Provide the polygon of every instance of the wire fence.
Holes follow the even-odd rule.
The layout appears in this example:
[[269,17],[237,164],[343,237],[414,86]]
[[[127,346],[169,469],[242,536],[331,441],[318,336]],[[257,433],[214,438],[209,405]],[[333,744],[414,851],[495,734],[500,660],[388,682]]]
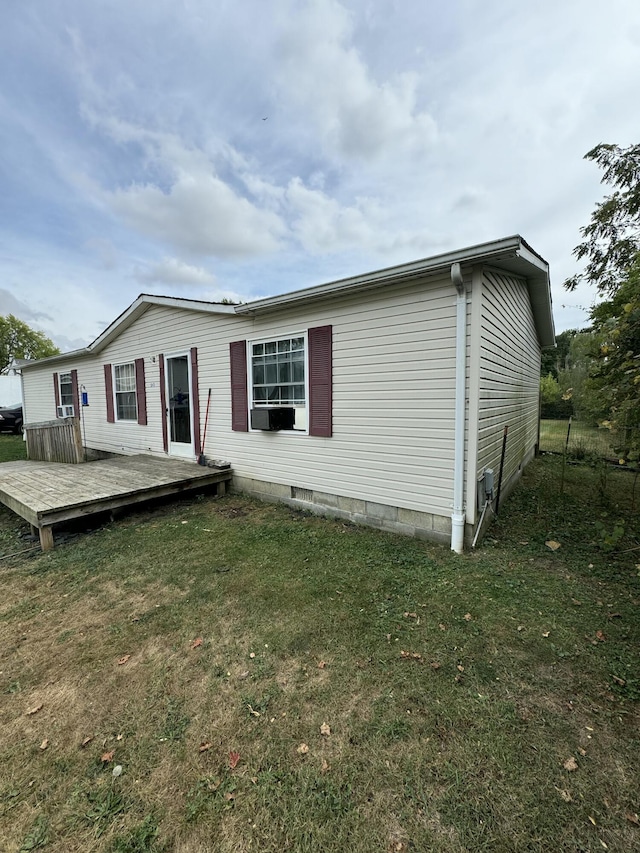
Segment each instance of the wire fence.
[[595,426],[573,418],[564,420],[552,420],[542,419],[540,423],[540,451],[564,454],[575,459],[599,458],[619,462],[623,459],[626,463],[627,448],[637,443],[632,440],[638,434],[638,427],[623,428],[616,430],[603,426]]

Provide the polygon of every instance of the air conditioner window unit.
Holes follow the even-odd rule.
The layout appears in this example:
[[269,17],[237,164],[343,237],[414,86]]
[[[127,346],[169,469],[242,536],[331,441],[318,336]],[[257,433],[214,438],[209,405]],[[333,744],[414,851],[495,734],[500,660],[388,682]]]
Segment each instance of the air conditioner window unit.
[[271,431],[290,430],[294,429],[295,419],[295,409],[292,407],[256,407],[251,410],[251,429]]
[[57,417],[61,418],[72,417],[74,416],[74,409],[73,405],[61,405],[57,407]]

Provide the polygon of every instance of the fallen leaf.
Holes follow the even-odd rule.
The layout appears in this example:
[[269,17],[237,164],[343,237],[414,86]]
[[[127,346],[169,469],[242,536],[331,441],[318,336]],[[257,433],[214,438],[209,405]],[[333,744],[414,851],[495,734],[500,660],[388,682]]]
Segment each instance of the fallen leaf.
[[247,678],[249,675],[250,674],[248,670],[243,672],[238,676],[238,678],[243,680]]
[[576,771],[578,768],[577,762],[574,757],[569,757],[563,764],[564,769],[570,772]]
[[330,766],[326,760],[327,759],[323,759],[321,767],[321,773],[325,773],[329,771],[330,770]]
[[191,649],[193,650],[203,645],[203,638],[201,637],[197,637],[199,638],[194,639],[192,643],[191,644]]
[[458,663],[457,668],[459,672],[464,672],[464,666],[460,664],[459,665]]
[[46,750],[49,744],[49,740],[46,738],[45,738],[40,745],[40,749],[42,750]]
[[127,654],[123,656],[118,660],[118,665],[122,665],[126,664],[129,659],[131,658],[131,654]]
[[549,540],[545,542],[545,544],[550,550],[555,551],[561,547],[560,543],[554,540]]
[[439,623],[439,627],[441,631],[445,631],[446,629],[446,625],[442,624],[444,623]]
[[401,650],[400,653],[400,657],[404,659],[412,659],[421,661],[424,659],[420,653]]
[[297,752],[302,755],[306,755],[309,751],[309,747],[306,743],[301,743],[297,749]]
[[83,739],[83,740],[80,747],[84,747],[90,743],[94,738],[93,736],[88,736]]
[[235,793],[230,792],[226,792],[224,795],[224,799],[229,802],[233,801],[235,798]]
[[118,734],[116,738],[117,741],[119,741],[123,740],[124,736],[123,734]]
[[623,679],[617,676],[613,675],[612,677],[615,683],[619,685],[620,686],[625,686],[627,682]]
[[547,631],[542,633],[543,638],[548,638],[550,635],[550,631]]
[[631,823],[636,826],[640,826],[640,820],[637,813],[626,812],[625,816],[627,821]]
[[436,670],[440,668],[441,666],[441,664],[440,663],[436,661],[432,661],[430,665],[432,669]]
[[606,636],[601,630],[597,630],[595,635],[598,640],[602,642],[606,641]]
[[417,613],[415,612],[404,612],[404,615],[403,613],[404,618],[410,618],[417,619]]
[[327,665],[325,661],[324,660],[320,660],[317,665],[319,669],[325,669]]
[[571,793],[567,790],[562,790],[558,789],[561,797],[565,802],[570,802],[572,801],[572,797]]
[[582,756],[586,756],[587,754],[586,750],[579,746],[578,751],[581,755]]
[[573,604],[577,606],[581,606],[582,602],[574,598],[571,599],[571,600]]
[[26,711],[26,715],[31,716],[29,715],[33,715],[43,708],[43,703],[40,703],[40,704]]
[[470,613],[466,613],[464,617],[465,621],[472,621],[473,618],[471,614]]
[[209,750],[212,746],[213,745],[209,742],[202,742],[199,747],[199,752],[202,753]]
[[323,723],[320,727],[320,731],[321,735],[325,736],[329,736],[331,734],[331,730],[329,725],[325,722],[323,722]]
[[115,752],[116,751],[112,750],[106,752],[102,754],[101,759],[102,762],[107,763],[111,762],[113,760]]
[[236,751],[229,751],[229,765],[232,770],[236,767],[240,759],[240,754]]

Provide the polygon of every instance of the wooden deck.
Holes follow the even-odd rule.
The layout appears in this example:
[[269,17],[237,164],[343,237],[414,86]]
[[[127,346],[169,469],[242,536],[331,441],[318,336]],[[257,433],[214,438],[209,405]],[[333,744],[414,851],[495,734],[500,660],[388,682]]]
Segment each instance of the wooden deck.
[[198,465],[193,462],[142,455],[135,455],[80,464],[48,463],[27,460],[0,464],[0,502],[22,517],[38,530],[42,549],[49,550],[54,546],[52,526],[61,522],[159,497],[215,485],[218,494],[224,494],[232,476],[231,469],[215,469]]

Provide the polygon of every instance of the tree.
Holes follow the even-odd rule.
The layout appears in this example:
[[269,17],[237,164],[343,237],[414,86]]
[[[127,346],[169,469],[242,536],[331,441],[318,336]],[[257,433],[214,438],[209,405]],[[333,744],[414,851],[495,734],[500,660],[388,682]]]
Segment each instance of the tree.
[[585,159],[594,161],[605,170],[600,182],[614,187],[614,192],[597,205],[587,226],[580,229],[583,240],[573,251],[578,260],[588,259],[583,273],[575,275],[565,281],[565,288],[572,290],[582,281],[595,285],[599,293],[611,297],[625,280],[640,251],[640,145],[633,145],[626,148],[609,144],[599,144],[585,155]]
[[621,456],[634,460],[640,459],[640,255],[631,270],[628,279],[619,286],[614,298],[594,307],[591,314],[603,338],[590,382],[598,388],[608,407],[608,422],[617,435],[616,448]]
[[574,333],[564,365],[558,372],[558,382],[563,400],[571,400],[574,415],[586,423],[596,424],[608,416],[608,407],[599,385],[593,381],[592,374],[599,355],[602,336],[600,332],[593,329],[587,329]]
[[572,291],[581,280],[592,284],[605,299],[591,310],[591,317],[596,334],[600,336],[600,345],[588,380],[606,402],[608,424],[615,430],[620,454],[629,459],[640,459],[640,144],[622,148],[616,145],[600,144],[586,154],[586,158],[596,162],[604,171],[602,182],[615,188],[595,209],[587,226],[581,229],[583,240],[573,251],[578,259],[587,259],[584,272],[566,280],[565,287]]
[[567,367],[567,360],[573,338],[578,334],[578,330],[574,329],[570,329],[561,333],[556,336],[556,348],[543,350],[541,360],[541,376],[546,378],[549,374],[556,379],[558,378],[558,371]]
[[42,358],[58,354],[60,351],[44,333],[34,330],[25,323],[10,313],[6,316],[0,316],[0,372],[6,370],[16,358],[29,359]]

